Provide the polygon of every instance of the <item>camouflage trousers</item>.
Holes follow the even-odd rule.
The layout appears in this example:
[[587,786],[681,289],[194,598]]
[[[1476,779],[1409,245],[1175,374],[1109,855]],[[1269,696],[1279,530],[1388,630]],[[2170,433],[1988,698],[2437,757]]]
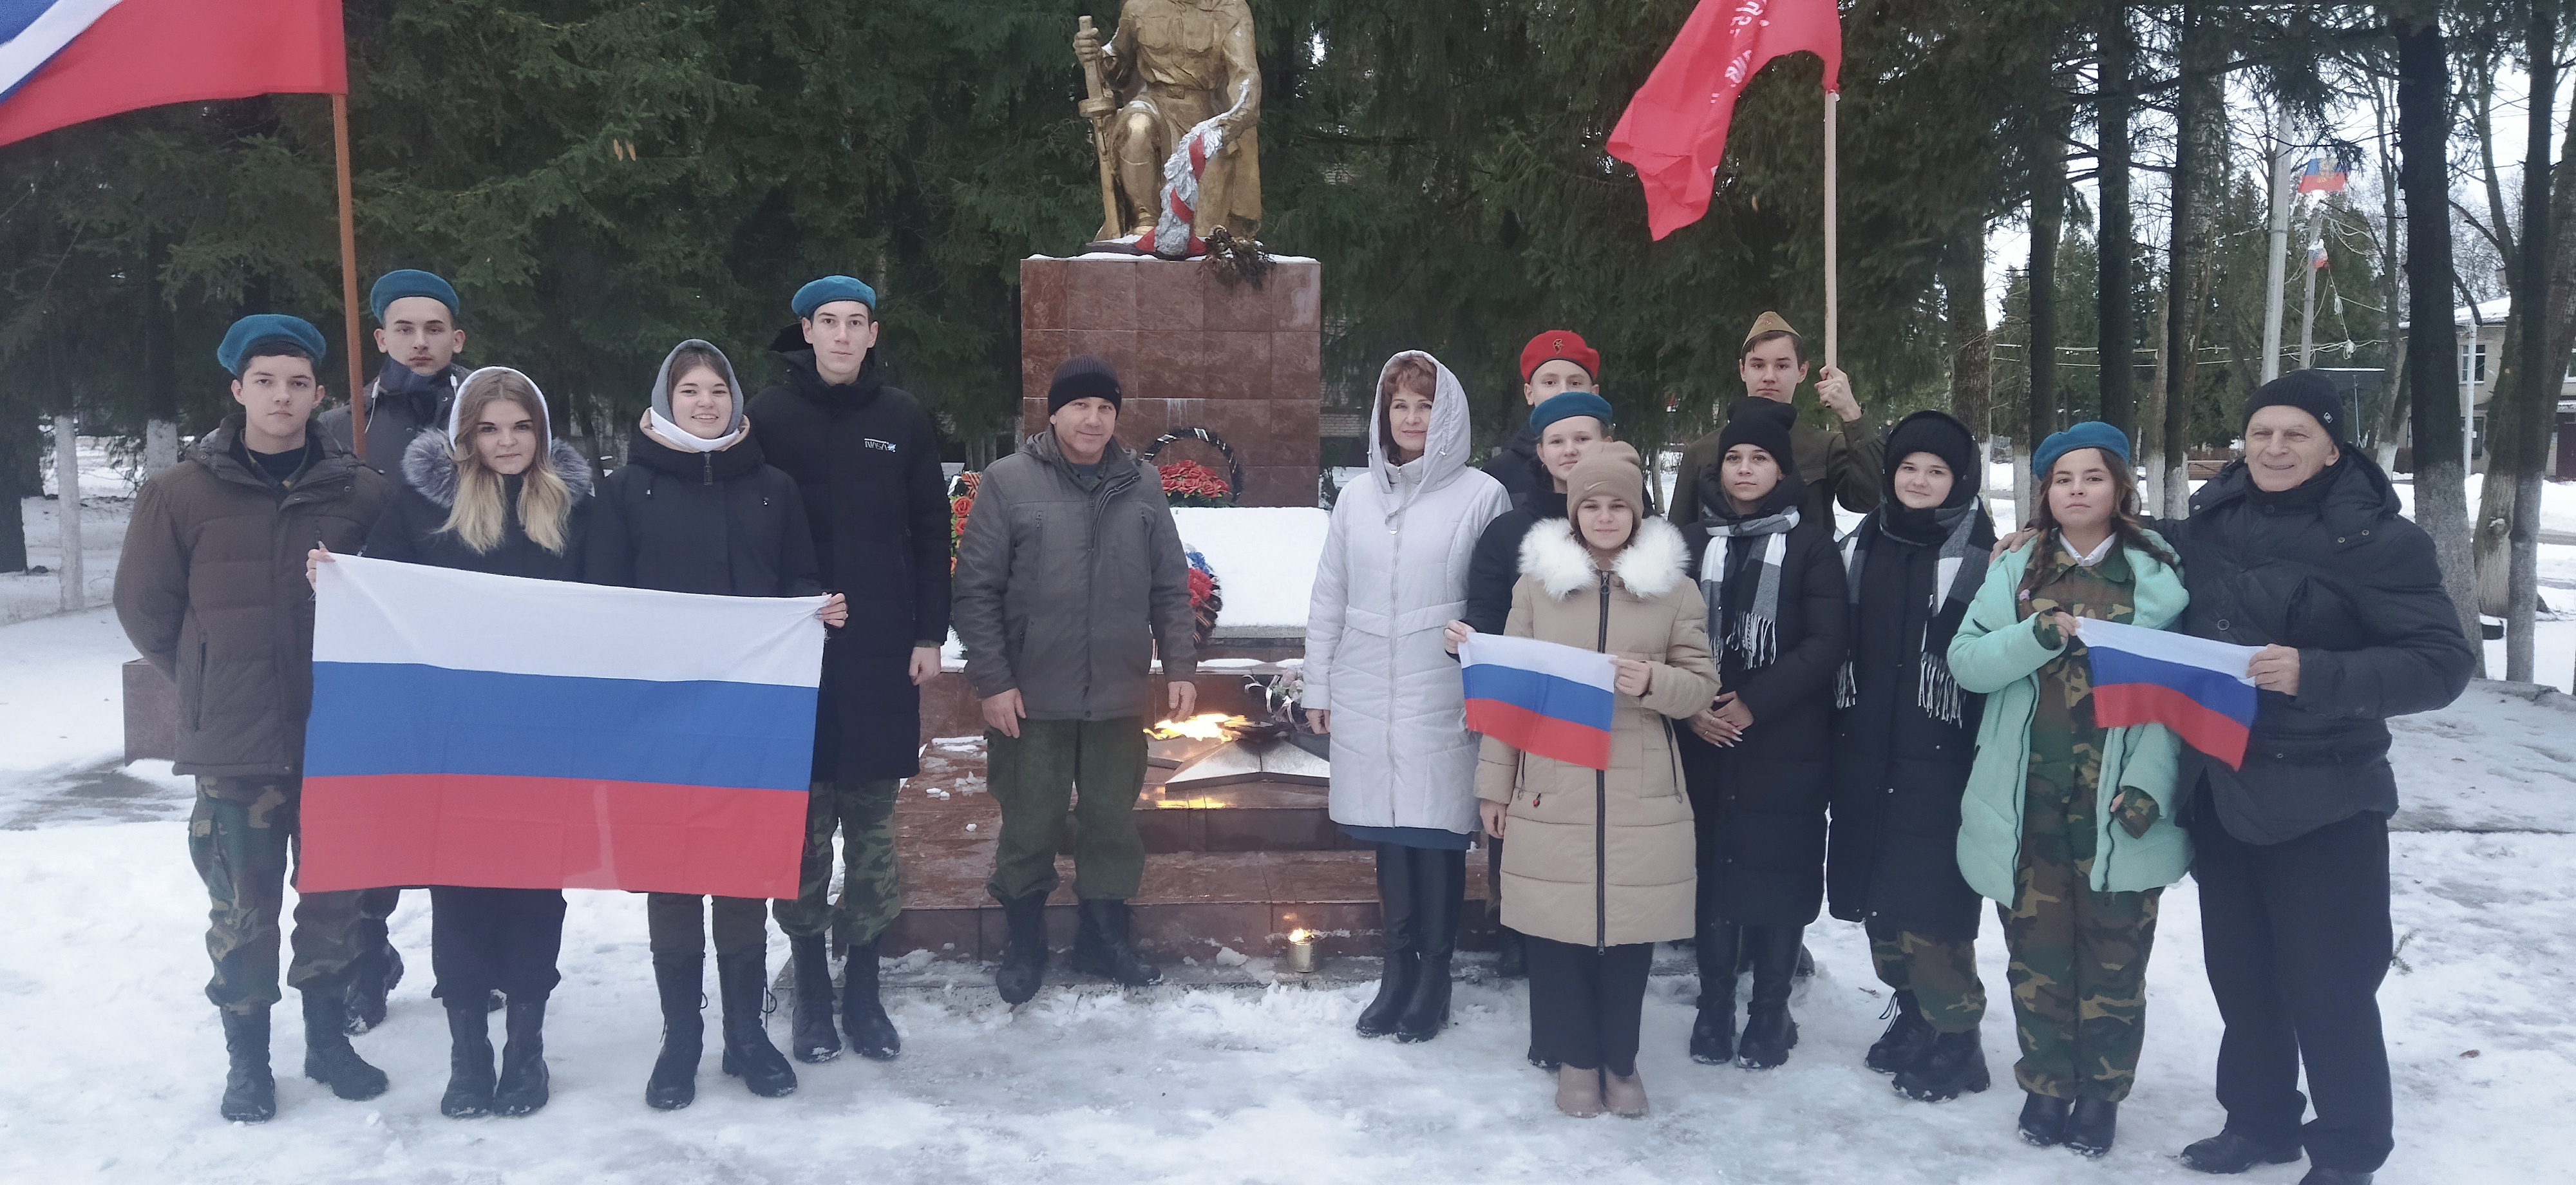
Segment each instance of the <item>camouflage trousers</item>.
[[2009,908],[1998,906],[2010,957],[2008,975],[2022,1056],[2014,1072],[2024,1091],[2061,1098],[2089,1097],[2117,1103],[2132,1087],[2143,1041],[2145,972],[2152,945],[2161,889],[2138,892],[2098,892],[2090,887],[2096,840],[2093,788],[2076,776],[2068,788],[2034,770],[2028,778],[2014,901]]
[[[300,778],[200,777],[188,833],[190,856],[211,898],[206,944],[214,972],[205,992],[218,1009],[244,1014],[261,1012],[279,1002],[280,922],[290,863],[298,858]],[[345,990],[345,973],[358,949],[359,891],[297,895],[287,984],[309,993],[335,995]]]
[[1974,941],[1943,941],[1872,921],[1865,925],[1875,971],[1884,984],[1897,991],[1912,991],[1923,1019],[1938,1033],[1974,1032],[1979,1027],[1986,1009],[1986,993],[1976,965]]
[[[896,852],[894,814],[899,778],[838,783],[820,780],[811,784],[798,897],[774,902],[773,913],[782,931],[792,939],[834,935],[836,945],[863,945],[877,939],[902,909],[901,879]],[[841,837],[842,891],[837,901],[829,901],[835,832]]]
[[1003,814],[996,846],[996,867],[987,889],[996,900],[1009,901],[1037,892],[1051,893],[1060,883],[1055,860],[1062,843],[1068,809],[1074,814],[1075,894],[1083,900],[1129,900],[1139,890],[1147,853],[1133,812],[1148,764],[1144,720],[1134,717],[1099,721],[1024,719],[1017,740],[987,729],[989,788]]

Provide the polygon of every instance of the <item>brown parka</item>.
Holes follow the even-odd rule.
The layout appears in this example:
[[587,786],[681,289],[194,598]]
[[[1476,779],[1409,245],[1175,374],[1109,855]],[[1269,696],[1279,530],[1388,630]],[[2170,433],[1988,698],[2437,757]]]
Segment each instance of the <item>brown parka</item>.
[[313,599],[305,574],[307,552],[318,543],[336,552],[356,554],[392,493],[391,483],[316,428],[307,430],[311,461],[288,488],[273,483],[253,467],[240,447],[243,415],[236,413],[189,449],[178,464],[147,481],[138,497],[117,569],[112,600],[121,624],[141,655],[177,683],[180,696],[174,772],[210,776],[294,776],[300,773],[312,684]]
[[1502,862],[1503,924],[1520,932],[1565,943],[1601,947],[1682,939],[1693,933],[1696,880],[1693,819],[1672,737],[1673,722],[1708,707],[1720,688],[1706,635],[1704,603],[1687,575],[1681,534],[1662,518],[1646,518],[1608,575],[1598,572],[1569,520],[1541,522],[1525,538],[1506,632],[1652,663],[1646,694],[1616,697],[1610,769],[1605,772],[1524,753],[1491,737],[1483,738],[1476,791],[1485,800],[1509,803]]

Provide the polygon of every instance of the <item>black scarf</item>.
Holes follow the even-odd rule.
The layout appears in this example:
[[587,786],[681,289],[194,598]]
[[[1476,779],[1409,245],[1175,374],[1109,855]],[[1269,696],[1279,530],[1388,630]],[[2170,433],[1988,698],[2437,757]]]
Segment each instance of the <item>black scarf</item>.
[[441,403],[453,390],[449,370],[444,368],[427,376],[421,375],[389,357],[384,362],[377,381],[376,407],[383,407],[388,401],[411,414],[414,423],[424,427],[442,426]]
[[[1854,615],[1853,637],[1859,637],[1858,613],[1870,545],[1881,534],[1917,546],[1939,546],[1933,586],[1925,594],[1934,601],[1919,647],[1917,706],[1930,717],[1956,726],[1961,720],[1961,695],[1946,658],[1947,647],[1983,582],[1995,536],[1991,521],[1972,489],[1964,502],[1919,511],[1892,500],[1871,513],[1846,541],[1847,604]],[[1838,676],[1836,706],[1848,708],[1858,701],[1853,661],[1847,657]]]

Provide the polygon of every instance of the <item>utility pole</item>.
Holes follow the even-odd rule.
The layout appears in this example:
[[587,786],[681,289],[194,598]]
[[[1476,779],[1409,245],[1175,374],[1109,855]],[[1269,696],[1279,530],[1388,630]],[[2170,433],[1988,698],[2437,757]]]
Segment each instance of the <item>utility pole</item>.
[[[2299,351],[2300,369],[2308,369],[2312,365],[2313,343],[2313,322],[2315,310],[2316,278],[2322,264],[2322,240],[2321,235],[2313,242],[2311,251],[2303,265],[2303,315]],[[2277,362],[2272,368],[2277,372]]]
[[2272,203],[2263,334],[2263,358],[2260,372],[2263,383],[2279,377],[2282,341],[2283,295],[2290,215],[2292,204],[2288,113],[2285,106],[2276,111],[2272,139],[2271,199]]

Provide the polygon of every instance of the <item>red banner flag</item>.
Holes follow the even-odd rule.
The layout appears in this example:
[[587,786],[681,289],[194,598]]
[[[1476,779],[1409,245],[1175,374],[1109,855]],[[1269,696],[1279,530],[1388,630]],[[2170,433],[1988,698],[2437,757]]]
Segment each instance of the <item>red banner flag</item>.
[[[347,59],[340,0],[54,0],[0,47],[28,60],[22,82],[0,75],[0,144],[8,144],[69,125],[151,106],[279,93],[345,94],[347,90]],[[13,55],[0,51],[0,67]]]
[[1736,101],[1754,74],[1775,57],[1802,51],[1816,54],[1824,61],[1823,90],[1837,92],[1841,49],[1839,17],[1834,0],[1701,0],[1677,37],[1637,93],[1608,139],[1608,153],[1637,167],[1647,201],[1651,235],[1658,240],[1704,216],[1712,198],[1714,173],[1721,160]]

